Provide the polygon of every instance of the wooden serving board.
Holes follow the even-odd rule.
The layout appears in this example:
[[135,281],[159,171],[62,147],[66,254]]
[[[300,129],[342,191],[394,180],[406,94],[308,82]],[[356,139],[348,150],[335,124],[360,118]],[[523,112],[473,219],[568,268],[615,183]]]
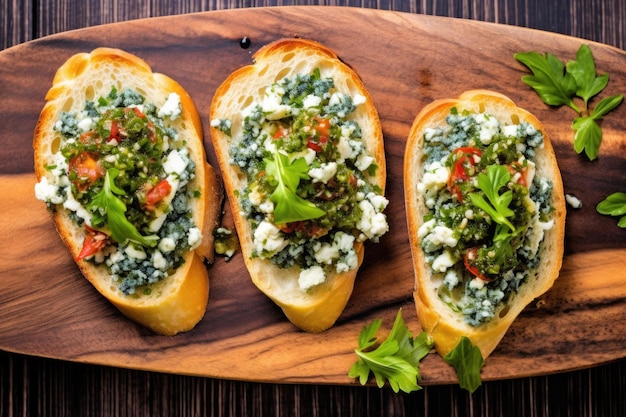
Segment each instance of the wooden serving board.
[[[554,143],[566,191],[583,200],[583,209],[567,209],[566,252],[562,274],[551,291],[524,311],[483,368],[484,380],[555,373],[626,358],[626,231],[618,228],[614,218],[597,215],[595,205],[609,193],[626,190],[626,104],[608,115],[602,123],[604,138],[598,161],[590,162],[573,152],[571,124],[574,114],[569,108],[550,109],[519,79],[528,71],[513,59],[513,53],[531,50],[552,53],[563,59],[573,59],[583,40],[538,31],[471,21],[363,9],[307,7],[245,9],[133,21],[68,32],[24,44],[0,52],[0,233],[3,243],[0,252],[0,349],[43,357],[128,368],[229,379],[291,383],[355,384],[348,376],[360,329],[375,318],[383,318],[383,329],[389,329],[399,308],[413,333],[420,331],[412,299],[413,280],[403,198],[402,169],[405,140],[415,114],[433,99],[458,96],[465,89],[480,88],[498,90],[540,117]],[[206,316],[193,331],[173,337],[157,336],[127,320],[83,279],[56,232],[43,203],[34,199],[32,132],[56,69],[71,55],[101,46],[120,47],[145,59],[156,70],[177,79],[191,94],[203,118],[208,161],[217,166],[208,134],[208,112],[213,93],[230,72],[251,62],[251,55],[263,45],[282,37],[310,38],[326,44],[359,73],[377,105],[383,127],[388,165],[388,214],[391,230],[377,245],[370,244],[350,302],[335,327],[319,335],[297,331],[274,305],[251,284],[240,254],[227,263],[222,257],[209,267],[211,290]],[[626,51],[589,42],[600,72],[609,71],[611,79],[605,95],[626,92]],[[455,382],[454,372],[434,353],[422,363],[423,385]],[[244,36],[251,41],[250,49],[239,47]],[[223,223],[230,225],[230,213],[226,205]]]

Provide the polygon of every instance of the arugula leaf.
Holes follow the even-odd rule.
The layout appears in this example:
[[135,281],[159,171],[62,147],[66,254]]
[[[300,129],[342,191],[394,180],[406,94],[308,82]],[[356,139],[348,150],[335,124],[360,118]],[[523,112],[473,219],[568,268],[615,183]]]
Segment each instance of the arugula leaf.
[[577,53],[575,61],[569,61],[566,65],[567,73],[571,74],[576,82],[576,95],[583,99],[586,107],[590,98],[600,93],[608,85],[608,74],[604,74],[600,76],[596,76],[596,69],[591,50],[589,46],[582,44]]
[[543,56],[537,52],[515,53],[514,58],[526,66],[533,72],[533,76],[527,75],[522,77],[522,81],[534,89],[546,104],[553,106],[567,105],[580,114],[580,109],[577,107],[572,98],[576,91],[576,79],[569,73],[564,71],[564,64],[554,55],[547,53]]
[[111,237],[117,242],[121,244],[130,241],[143,246],[152,247],[156,246],[158,238],[156,235],[142,236],[137,230],[133,224],[129,222],[125,215],[127,208],[123,201],[115,195],[125,195],[125,191],[116,186],[114,180],[119,174],[119,170],[112,168],[106,172],[102,189],[95,196],[88,206],[89,209],[95,212],[103,211],[106,217],[107,225],[111,232]]
[[617,192],[610,195],[604,200],[599,203],[596,207],[596,209],[600,214],[614,216],[622,216],[618,222],[618,226],[622,228],[626,228],[626,193],[621,192]]
[[474,193],[468,194],[473,205],[485,211],[496,223],[507,226],[513,233],[516,227],[506,218],[513,216],[514,212],[508,207],[512,200],[513,194],[511,190],[507,190],[503,194],[499,194],[499,190],[508,183],[511,177],[510,173],[505,166],[499,165],[489,165],[486,169],[486,173],[479,173],[478,178],[478,186],[488,198],[489,202],[487,202],[482,194]]
[[460,341],[453,350],[448,353],[444,358],[447,363],[454,367],[457,375],[460,386],[472,393],[481,385],[480,371],[484,364],[484,360],[480,352],[479,348],[473,345],[468,337],[463,336]]
[[300,197],[296,192],[301,179],[308,179],[308,166],[304,158],[299,158],[290,163],[289,158],[285,155],[281,153],[275,147],[273,159],[264,159],[267,174],[273,176],[277,182],[276,188],[270,196],[270,200],[275,203],[274,216],[274,222],[277,224],[282,224],[318,218],[325,215],[325,211],[317,207],[311,202]]
[[408,393],[421,389],[417,382],[420,376],[419,369],[419,363],[428,353],[432,347],[432,340],[422,331],[418,337],[414,338],[403,320],[400,308],[391,330],[385,341],[373,350],[368,350],[375,345],[377,340],[375,336],[381,325],[382,320],[378,319],[363,328],[358,339],[359,346],[355,351],[358,359],[349,370],[349,377],[358,378],[362,386],[366,384],[372,372],[379,388],[387,381],[395,393],[402,391]]

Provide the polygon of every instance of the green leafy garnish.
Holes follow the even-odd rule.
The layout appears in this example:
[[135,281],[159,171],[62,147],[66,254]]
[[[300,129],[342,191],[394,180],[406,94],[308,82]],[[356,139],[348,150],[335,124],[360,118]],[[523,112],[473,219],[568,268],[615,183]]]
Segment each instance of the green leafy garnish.
[[597,158],[602,138],[602,132],[598,122],[602,117],[615,108],[622,102],[623,96],[619,95],[609,97],[602,100],[594,109],[589,116],[579,117],[575,118],[572,124],[572,128],[576,131],[574,139],[574,148],[576,152],[580,154],[584,150],[589,159],[593,160]]
[[621,192],[617,192],[610,195],[604,200],[599,203],[596,207],[596,209],[600,214],[614,216],[622,216],[617,223],[620,228],[626,228],[626,193]]
[[509,182],[511,175],[505,166],[499,165],[489,165],[486,169],[486,173],[479,173],[477,178],[478,186],[489,201],[486,201],[483,195],[478,193],[473,193],[469,194],[472,204],[483,210],[497,223],[508,227],[514,233],[515,227],[507,218],[515,214],[509,207],[513,197],[512,191],[508,190],[499,195],[499,190]]
[[571,75],[575,81],[576,87],[576,95],[584,100],[585,107],[587,107],[589,100],[594,96],[600,93],[607,86],[609,77],[607,73],[596,77],[596,69],[594,60],[590,48],[586,45],[582,45],[577,52],[576,60],[570,61],[566,64],[566,73]]
[[576,81],[571,74],[565,72],[565,66],[558,58],[548,52],[543,56],[536,52],[528,52],[514,54],[515,59],[527,66],[533,72],[533,76],[527,75],[522,77],[522,81],[534,89],[546,104],[553,106],[567,105],[579,113],[580,109],[576,105],[572,99],[576,91]]
[[127,193],[115,185],[114,179],[119,175],[119,170],[112,168],[105,173],[103,188],[95,196],[87,207],[94,212],[94,217],[106,217],[106,222],[111,233],[111,237],[117,242],[121,244],[130,241],[137,244],[149,247],[154,247],[158,239],[157,235],[142,236],[137,230],[133,224],[129,222],[125,215],[127,208],[124,203],[117,195],[123,196]]
[[276,182],[276,188],[270,196],[270,200],[275,204],[274,213],[274,222],[277,224],[282,224],[306,220],[315,219],[325,215],[325,211],[317,207],[313,203],[302,198],[296,193],[301,179],[308,179],[308,166],[303,157],[290,162],[288,157],[280,152],[275,148],[272,159],[265,159],[265,167],[267,174],[272,176]]
[[460,341],[453,350],[448,353],[444,358],[447,363],[454,367],[460,386],[472,393],[481,385],[480,371],[484,364],[484,360],[478,347],[474,346],[468,337],[463,336]]
[[414,339],[402,317],[401,308],[396,317],[390,333],[385,341],[372,350],[377,341],[376,335],[382,323],[379,318],[363,328],[358,338],[358,347],[355,351],[359,359],[349,369],[349,377],[359,379],[360,384],[365,385],[370,377],[370,371],[374,376],[379,389],[387,380],[395,393],[401,391],[408,393],[421,389],[417,382],[420,376],[419,367],[419,362],[428,354],[432,347],[432,339],[423,331]]
[[[605,74],[597,76],[595,63],[589,46],[583,44],[577,52],[576,59],[564,65],[558,58],[549,53],[542,55],[536,52],[518,53],[514,55],[515,59],[525,65],[532,71],[533,75],[522,76],[522,81],[534,89],[544,102],[551,106],[567,105],[578,114],[572,124],[572,128],[575,132],[574,143],[574,149],[579,154],[584,152],[591,161],[597,158],[602,138],[602,131],[598,123],[606,114],[620,105],[623,100],[623,95],[615,95],[605,98],[593,109],[588,108],[590,99],[602,92],[608,84],[609,76]],[[575,96],[583,100],[582,109],[574,102]]]

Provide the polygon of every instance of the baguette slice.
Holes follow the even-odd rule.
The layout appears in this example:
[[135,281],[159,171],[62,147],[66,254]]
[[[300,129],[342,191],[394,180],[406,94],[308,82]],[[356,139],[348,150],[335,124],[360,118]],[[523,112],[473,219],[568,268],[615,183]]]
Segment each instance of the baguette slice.
[[83,110],[87,100],[92,101],[108,95],[113,85],[119,91],[128,87],[145,96],[146,102],[162,106],[170,93],[178,93],[182,109],[181,116],[169,123],[178,132],[180,141],[186,141],[190,159],[196,163],[195,178],[189,182],[188,189],[197,191],[203,198],[189,199],[195,225],[202,233],[202,241],[196,249],[187,251],[183,264],[166,278],[150,286],[149,294],[140,288],[134,294],[125,295],[104,267],[85,259],[77,260],[82,247],[85,234],[85,230],[70,218],[70,211],[64,208],[62,203],[51,206],[56,227],[62,239],[69,249],[82,273],[96,289],[129,318],[159,334],[170,335],[191,330],[204,316],[208,300],[208,275],[203,260],[213,261],[213,230],[216,226],[222,198],[222,193],[212,168],[206,161],[202,138],[201,121],[193,102],[181,85],[165,75],[153,72],[149,65],[138,57],[118,49],[98,48],[89,53],[79,53],[69,58],[58,70],[46,97],[46,102],[34,131],[34,150],[35,172],[39,182],[46,176],[49,182],[54,182],[54,177],[46,167],[54,164],[57,153],[61,145],[61,135],[53,129],[62,112],[79,112]]
[[216,91],[211,108],[211,120],[228,119],[232,121],[231,135],[226,134],[212,123],[211,136],[223,176],[225,189],[230,203],[245,263],[254,284],[280,307],[289,320],[300,329],[310,332],[321,332],[333,326],[345,307],[352,292],[357,271],[363,261],[364,243],[356,241],[354,246],[358,260],[357,267],[346,272],[329,272],[325,282],[309,289],[306,293],[298,287],[298,277],[302,268],[295,266],[283,270],[269,260],[254,256],[253,229],[249,221],[242,215],[243,211],[237,194],[239,190],[245,190],[248,186],[246,175],[230,162],[229,147],[241,139],[242,123],[242,111],[253,102],[260,102],[267,87],[286,77],[292,78],[299,74],[309,74],[318,67],[322,78],[333,77],[336,90],[351,95],[360,94],[366,100],[349,116],[361,126],[363,141],[367,150],[374,158],[378,168],[374,177],[369,177],[368,181],[379,186],[384,193],[386,173],[382,133],[378,116],[371,99],[362,82],[355,72],[339,60],[335,53],[319,43],[302,39],[281,39],[263,47],[254,56],[255,63],[241,68],[232,73]]
[[[565,206],[561,176],[552,146],[542,125],[532,114],[518,107],[505,95],[485,90],[466,91],[457,99],[442,99],[429,104],[416,116],[409,135],[406,147],[404,171],[407,220],[416,280],[414,296],[418,317],[423,329],[432,336],[437,352],[443,356],[453,350],[463,336],[467,336],[480,350],[483,358],[487,358],[496,347],[514,320],[526,306],[549,289],[559,274],[564,247]],[[554,210],[551,215],[554,222],[553,227],[546,231],[539,250],[541,260],[537,268],[532,270],[528,278],[511,301],[496,309],[493,319],[478,326],[469,325],[460,314],[455,313],[438,295],[441,277],[437,278],[426,259],[417,234],[424,221],[424,217],[429,211],[425,203],[424,194],[418,191],[417,184],[422,180],[424,173],[424,157],[423,152],[425,128],[446,126],[445,119],[452,107],[457,107],[459,115],[464,109],[473,114],[486,113],[494,116],[504,124],[519,124],[522,120],[527,122],[544,134],[544,146],[536,151],[536,175],[548,178],[553,183],[552,204]]]

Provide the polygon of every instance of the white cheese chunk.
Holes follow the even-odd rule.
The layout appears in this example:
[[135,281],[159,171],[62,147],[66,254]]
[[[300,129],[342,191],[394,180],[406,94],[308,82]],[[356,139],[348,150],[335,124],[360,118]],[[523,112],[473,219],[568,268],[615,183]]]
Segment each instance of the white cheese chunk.
[[175,174],[179,176],[182,176],[188,164],[189,160],[186,149],[179,150],[172,150],[168,155],[166,159],[163,164],[163,168],[166,174]]
[[266,89],[261,106],[267,120],[278,120],[286,117],[292,114],[292,108],[288,105],[282,104],[282,97],[285,92],[281,87],[273,86]]
[[373,192],[371,192],[367,194],[367,198],[370,202],[377,212],[381,212],[386,208],[389,203],[388,199],[382,195],[378,195]]
[[301,290],[304,291],[308,290],[310,288],[320,284],[324,282],[326,277],[323,269],[319,266],[314,266],[308,269],[304,269],[300,272],[298,280],[298,284]]
[[172,120],[176,120],[182,113],[182,108],[181,104],[180,97],[177,93],[171,92],[165,102],[158,112],[158,116],[161,118],[168,117]]
[[201,243],[203,238],[202,233],[198,227],[193,227],[189,229],[188,234],[188,245],[189,245],[191,250],[192,250],[198,247]]
[[511,137],[517,137],[518,131],[518,125],[507,125],[502,128],[502,132],[504,136]]
[[385,215],[382,213],[378,213],[369,200],[364,200],[359,202],[359,206],[362,210],[363,214],[356,227],[368,238],[375,241],[390,229],[389,228]]
[[322,99],[322,98],[312,94],[309,95],[304,98],[303,102],[303,106],[305,109],[309,109],[315,107],[319,107],[321,103]]
[[443,253],[435,258],[432,264],[432,269],[436,272],[446,272],[447,269],[451,267],[456,263],[456,259],[447,251],[444,251]]
[[48,202],[52,204],[61,204],[64,200],[64,196],[59,194],[59,188],[56,184],[51,184],[45,175],[39,182],[35,184],[35,195],[37,199],[44,202]]
[[578,198],[575,196],[571,194],[567,194],[566,193],[565,198],[568,204],[573,208],[578,209],[582,207],[582,201]]
[[174,250],[176,246],[176,243],[174,239],[170,237],[165,237],[160,240],[158,246],[159,250],[163,252],[170,252]]
[[454,235],[454,231],[446,226],[436,225],[432,230],[428,237],[432,243],[438,246],[443,246],[454,247],[458,244],[458,239]]
[[476,120],[480,127],[479,136],[480,141],[485,145],[489,145],[494,137],[499,131],[499,123],[497,118],[488,116],[483,113],[476,116]]
[[160,251],[156,250],[155,250],[152,255],[152,263],[154,267],[160,270],[165,270],[169,267],[167,261]]
[[363,152],[358,155],[358,156],[355,162],[355,166],[361,171],[364,171],[368,169],[374,161],[374,158],[364,152]]
[[353,104],[356,106],[366,103],[366,97],[362,95],[357,93],[353,98]]
[[329,265],[333,263],[333,261],[339,257],[339,249],[337,246],[327,243],[321,243],[319,242],[314,245],[314,256],[316,261],[321,264],[327,264]]
[[262,253],[264,251],[270,252],[270,253],[279,251],[283,249],[288,245],[289,241],[285,239],[280,233],[280,229],[271,223],[266,221],[262,221],[254,232],[254,242],[255,248],[258,253]]
[[429,234],[430,234],[436,223],[436,220],[433,218],[424,223],[419,227],[418,232],[418,237],[420,240],[422,239]]
[[418,186],[418,190],[429,195],[433,195],[439,190],[446,186],[450,174],[449,170],[438,161],[436,161],[429,164],[425,167],[425,171],[421,181]]
[[168,155],[163,165],[163,169],[167,175],[167,180],[170,185],[171,189],[168,195],[163,199],[155,213],[155,218],[150,224],[150,230],[153,232],[158,232],[165,222],[169,210],[169,206],[174,198],[181,184],[181,177],[184,177],[185,170],[189,162],[189,160],[186,149],[177,150],[173,149]]
[[78,217],[84,220],[87,225],[92,225],[92,217],[91,213],[76,200],[73,195],[71,191],[71,187],[68,187],[66,193],[66,197],[63,203],[64,208],[74,212]]
[[322,163],[319,168],[311,168],[308,173],[314,183],[320,182],[325,184],[334,177],[337,171],[337,162],[330,162],[328,163]]
[[86,117],[79,121],[77,125],[79,129],[83,132],[87,132],[91,130],[93,125],[93,121],[90,117]]
[[486,282],[483,279],[476,277],[469,283],[470,288],[476,289],[479,290],[483,288]]

